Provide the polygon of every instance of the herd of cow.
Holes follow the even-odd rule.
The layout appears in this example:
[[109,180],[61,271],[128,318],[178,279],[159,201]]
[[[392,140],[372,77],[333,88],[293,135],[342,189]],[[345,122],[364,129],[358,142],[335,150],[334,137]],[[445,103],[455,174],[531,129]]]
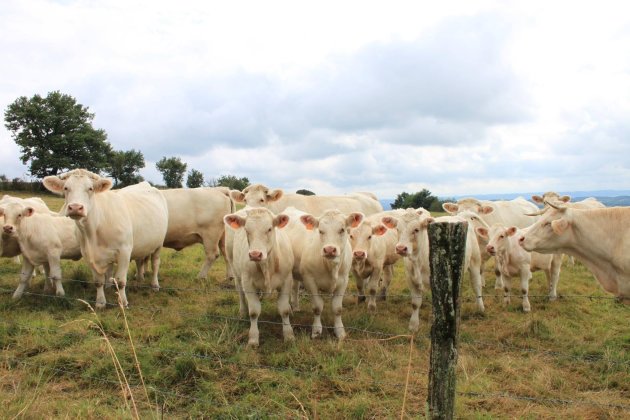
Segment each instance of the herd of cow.
[[[160,250],[163,246],[179,250],[197,243],[203,243],[206,259],[198,277],[204,278],[221,251],[225,257],[228,277],[233,279],[240,296],[240,315],[251,319],[248,345],[257,346],[259,342],[258,319],[261,310],[260,297],[277,291],[277,308],[282,319],[284,340],[294,339],[289,314],[299,309],[298,293],[301,284],[311,297],[314,316],[312,338],[322,335],[323,295],[331,295],[335,334],[340,340],[346,336],[341,317],[343,300],[351,270],[355,277],[360,301],[367,301],[368,309],[375,309],[377,299],[385,299],[393,274],[393,265],[402,258],[411,295],[412,311],[408,329],[418,331],[423,289],[430,281],[427,226],[434,222],[468,221],[465,261],[479,311],[485,311],[482,293],[484,264],[491,257],[495,258],[495,288],[504,290],[504,301],[509,301],[511,276],[520,276],[523,311],[530,311],[528,291],[532,271],[544,270],[549,284],[549,299],[555,299],[563,253],[575,256],[589,268],[604,288],[627,303],[630,299],[630,207],[606,208],[594,198],[572,203],[569,197],[551,193],[531,198],[543,208],[521,198],[509,201],[485,201],[466,199],[442,205],[448,216],[433,217],[424,209],[384,211],[374,193],[356,193],[340,196],[308,196],[286,193],[257,184],[238,191],[221,188],[206,188],[159,190],[144,182],[118,190],[111,190],[112,182],[86,170],[77,169],[58,176],[45,177],[45,188],[66,198],[60,213],[53,213],[40,198],[22,199],[5,195],[0,202],[0,216],[4,218],[0,256],[11,257],[22,255],[22,270],[14,298],[22,296],[37,266],[44,266],[47,290],[54,286],[56,295],[64,296],[60,259],[84,259],[91,269],[97,289],[96,307],[105,308],[104,286],[116,281],[122,304],[127,305],[126,284],[130,261],[136,261],[138,279],[144,278],[145,265],[151,262],[152,286],[157,291]],[[235,212],[235,203],[242,203],[246,207]]]

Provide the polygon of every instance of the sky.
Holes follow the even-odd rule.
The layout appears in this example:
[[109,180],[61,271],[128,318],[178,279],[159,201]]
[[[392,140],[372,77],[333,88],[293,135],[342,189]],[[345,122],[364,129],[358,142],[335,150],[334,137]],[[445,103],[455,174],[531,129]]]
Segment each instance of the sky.
[[[115,150],[141,150],[147,163],[141,174],[152,182],[163,183],[154,163],[163,157],[177,156],[210,180],[229,174],[290,192],[303,188],[325,195],[367,190],[389,199],[403,191],[414,192],[426,188],[440,197],[524,191],[630,189],[630,3],[623,1],[324,1],[139,1],[5,0],[0,3],[0,105],[4,111],[17,97],[59,91],[73,96],[95,114],[93,127],[105,130]],[[19,149],[3,124],[0,128],[0,175],[28,178],[28,167],[21,163]]]

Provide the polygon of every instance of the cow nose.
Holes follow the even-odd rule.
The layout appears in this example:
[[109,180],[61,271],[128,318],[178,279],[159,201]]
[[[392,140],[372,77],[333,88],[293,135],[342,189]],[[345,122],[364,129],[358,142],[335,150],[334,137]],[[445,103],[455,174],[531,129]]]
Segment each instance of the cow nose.
[[253,250],[249,252],[249,256],[250,260],[255,261],[260,261],[262,258],[262,252],[257,250]]
[[83,213],[84,209],[84,206],[81,204],[69,204],[67,208],[67,212],[70,214],[78,214]]
[[334,257],[337,255],[337,251],[336,247],[332,246],[326,246],[323,248],[323,252],[325,256],[330,257]]
[[405,255],[407,254],[408,250],[407,246],[402,244],[398,244],[397,246],[396,244],[396,252],[400,255]]
[[355,250],[353,254],[355,258],[359,259],[363,259],[367,256],[366,255],[365,251],[357,250],[356,252]]
[[3,231],[8,234],[11,234],[13,231],[13,226],[9,225],[4,225],[3,227]]
[[494,254],[495,250],[494,246],[489,245],[486,247],[486,251],[490,254]]
[[519,236],[518,243],[522,246],[523,246],[525,239],[524,235],[523,237],[522,235],[520,238]]

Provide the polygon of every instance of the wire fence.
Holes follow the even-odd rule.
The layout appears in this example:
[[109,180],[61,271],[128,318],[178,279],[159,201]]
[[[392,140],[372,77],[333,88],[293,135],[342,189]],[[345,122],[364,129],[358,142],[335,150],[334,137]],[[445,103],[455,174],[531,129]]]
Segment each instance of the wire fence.
[[[501,347],[505,351],[529,353],[542,357],[551,357],[586,363],[597,363],[603,361],[607,363],[628,366],[630,362],[590,355],[565,354],[544,349],[517,346],[499,341],[493,342],[474,339],[459,343],[470,349]],[[630,411],[630,405],[619,403],[600,403],[596,401],[547,398],[492,392],[466,392],[462,391],[457,393],[465,397],[479,399],[493,399],[500,398],[525,401],[549,406],[568,405],[584,405],[617,410]],[[216,355],[211,356],[198,352],[185,352],[169,349],[159,349],[158,352],[176,357],[188,357],[210,363],[215,363],[217,367],[232,365],[249,369],[261,369],[279,372],[291,372],[302,375],[314,374],[321,375],[321,372],[287,367],[231,361]],[[178,310],[177,314],[185,318],[190,317],[213,319],[227,322],[250,323],[250,319],[208,312],[202,313]],[[160,287],[164,291],[183,293],[239,293],[236,289],[225,287],[170,287]],[[350,326],[346,326],[345,330],[366,336],[370,339],[377,337],[384,339],[406,337],[399,334]],[[210,404],[215,404],[210,400],[153,387],[149,388],[162,398],[180,398]],[[59,368],[41,365],[29,360],[17,359],[13,362],[25,366],[76,376],[76,372]],[[25,295],[43,298],[63,300],[72,304],[85,305],[76,298],[26,291]],[[592,295],[559,295],[559,299],[615,300],[616,297]],[[59,328],[35,327],[17,323],[5,324],[7,327],[12,326],[27,330],[58,332]],[[389,382],[371,378],[372,385],[397,389],[405,387],[404,383]],[[119,385],[119,381],[81,375],[80,378],[105,383]],[[144,311],[159,312],[162,308],[133,305],[129,311]],[[282,326],[282,322],[259,319],[257,323]],[[128,282],[131,289],[151,288],[152,286]],[[412,294],[404,293],[402,294],[389,294],[388,297],[410,299]],[[92,285],[96,282],[74,279],[63,281]],[[293,327],[308,329],[312,325],[291,323]],[[306,298],[314,295],[303,290],[299,292],[301,298]],[[13,290],[0,288],[0,295],[12,294]],[[143,351],[152,351],[151,346],[141,345],[136,346]],[[548,295],[529,295],[529,298],[548,299]],[[360,294],[356,293],[345,293],[344,297],[358,298]],[[502,298],[506,296],[502,294],[484,295],[482,297]],[[429,372],[414,369],[414,375],[425,375]],[[476,297],[463,297],[463,301],[474,301]],[[107,303],[108,307],[118,307],[118,303]],[[324,297],[333,297],[331,293],[318,295]],[[335,330],[333,326],[322,326],[328,330]],[[94,305],[96,301],[80,299]],[[522,295],[510,295],[510,297],[521,298]],[[140,383],[134,383],[133,387],[139,387]]]

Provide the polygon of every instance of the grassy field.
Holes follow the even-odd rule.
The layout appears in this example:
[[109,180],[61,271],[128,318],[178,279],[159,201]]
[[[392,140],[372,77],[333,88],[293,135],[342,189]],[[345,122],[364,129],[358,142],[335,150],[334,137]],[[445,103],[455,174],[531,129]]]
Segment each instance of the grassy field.
[[[292,316],[297,341],[284,344],[274,299],[265,299],[260,320],[261,346],[256,350],[246,348],[249,321],[238,318],[238,297],[226,279],[223,260],[216,261],[206,282],[195,279],[204,259],[201,245],[178,252],[163,250],[159,292],[152,292],[148,282],[128,281],[129,309],[124,313],[115,305],[95,315],[79,299],[94,301],[96,292],[84,263],[64,262],[66,299],[43,294],[43,276],[34,279],[27,295],[15,302],[10,297],[18,282],[19,265],[8,259],[0,260],[0,396],[5,418],[132,418],[134,401],[141,418],[384,418],[416,417],[425,415],[431,301],[425,297],[421,311],[421,329],[412,343],[406,330],[411,309],[402,265],[397,266],[389,301],[379,302],[377,313],[371,313],[352,296],[345,297],[343,318],[349,337],[339,344],[328,329],[317,342],[310,339],[311,316],[309,299],[303,296],[302,311]],[[559,288],[560,299],[554,303],[538,297],[547,293],[543,274],[535,273],[530,289],[532,313],[522,313],[518,297],[506,307],[494,296],[485,297],[486,314],[477,313],[468,281],[465,277],[458,369],[457,417],[467,418],[630,418],[630,308],[611,300],[585,268],[579,265],[563,268]],[[112,345],[133,391],[123,395],[108,345]],[[125,315],[134,342],[147,392],[141,385],[125,325]],[[485,294],[493,295],[494,277],[487,268]],[[331,327],[330,299],[326,300],[323,323]],[[51,209],[60,209],[62,199],[44,196]],[[107,289],[108,303],[116,303],[115,290]],[[351,278],[349,292],[357,290]],[[406,380],[409,369],[408,391],[405,399]]]

